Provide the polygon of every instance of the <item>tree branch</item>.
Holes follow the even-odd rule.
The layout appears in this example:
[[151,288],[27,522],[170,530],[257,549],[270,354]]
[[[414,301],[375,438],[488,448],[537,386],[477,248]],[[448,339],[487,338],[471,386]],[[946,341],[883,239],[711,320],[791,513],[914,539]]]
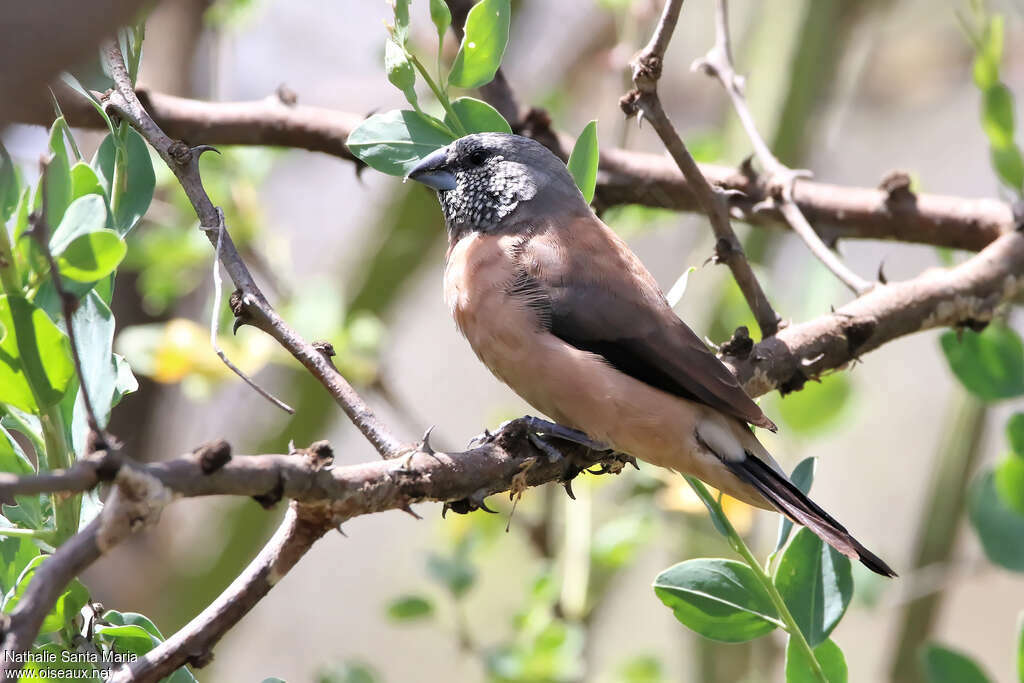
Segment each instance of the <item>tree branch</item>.
[[371,409],[325,356],[295,332],[272,308],[239,255],[226,227],[219,229],[222,222],[221,214],[204,189],[199,171],[199,157],[206,147],[191,147],[180,141],[175,141],[168,137],[151,118],[134,92],[117,42],[108,42],[104,47],[104,56],[116,86],[105,98],[104,106],[110,108],[136,129],[157,152],[179,180],[200,221],[201,226],[218,229],[205,230],[214,247],[219,246],[220,260],[238,290],[232,298],[232,309],[238,321],[255,326],[271,336],[308,369],[327,389],[345,413],[383,457],[396,457],[406,449],[377,418]]
[[[900,241],[976,251],[1014,227],[1011,207],[1003,201],[928,194],[911,194],[903,184],[884,188],[848,187],[797,178],[792,190],[795,204],[829,244],[850,238]],[[158,125],[172,138],[215,145],[259,145],[287,147],[323,153],[354,161],[344,142],[363,117],[356,114],[296,104],[286,106],[277,97],[245,102],[205,102],[139,89],[139,99]],[[631,203],[686,212],[701,210],[696,195],[673,161],[661,155],[607,148],[601,150],[595,204],[602,209]],[[771,196],[770,189],[758,178],[731,167],[701,163],[700,170],[712,185],[730,192],[730,207],[734,216],[757,225],[786,225],[780,208],[764,201]],[[78,94],[59,84],[55,86],[63,112],[73,125],[96,128],[104,125],[92,107]],[[572,146],[571,139],[550,132],[550,122],[536,109],[526,118],[548,134],[535,137],[563,152]],[[43,125],[52,118],[52,109],[41,103],[26,120]],[[522,133],[534,134],[529,125]]]
[[1004,235],[967,261],[953,268],[929,270],[910,281],[881,285],[830,314],[786,328],[773,338],[764,340],[739,356],[722,357],[744,384],[748,393],[755,396],[777,389],[784,393],[801,388],[805,381],[859,359],[861,355],[897,338],[923,330],[947,326],[979,327],[992,319],[998,307],[1018,297],[1024,289],[1024,232],[1018,230]]
[[138,659],[115,672],[108,680],[115,683],[144,683],[160,681],[184,665],[202,667],[212,659],[212,650],[222,636],[245,616],[332,526],[329,515],[320,514],[319,508],[310,508],[293,502],[276,532],[257,556],[217,599],[185,626],[162,643]]
[[767,182],[773,189],[772,196],[768,201],[778,204],[778,208],[789,225],[805,243],[814,255],[841,281],[858,296],[870,290],[874,285],[863,279],[842,263],[835,253],[828,248],[807,220],[793,199],[793,186],[798,177],[809,177],[811,173],[804,171],[793,171],[781,163],[774,155],[758,131],[744,95],[744,80],[736,74],[733,64],[728,26],[727,0],[716,0],[715,43],[704,57],[694,62],[692,69],[698,69],[718,80],[726,91],[760,162],[767,175]]
[[773,309],[756,277],[730,224],[728,203],[722,190],[714,188],[705,177],[675,129],[663,108],[657,92],[657,83],[660,78],[665,54],[681,10],[682,0],[666,0],[663,12],[653,36],[647,45],[632,62],[634,90],[623,97],[620,103],[625,114],[630,117],[636,115],[650,122],[696,195],[699,203],[709,218],[712,229],[717,239],[715,253],[717,260],[728,265],[761,330],[762,337],[773,337],[779,326],[780,318]]

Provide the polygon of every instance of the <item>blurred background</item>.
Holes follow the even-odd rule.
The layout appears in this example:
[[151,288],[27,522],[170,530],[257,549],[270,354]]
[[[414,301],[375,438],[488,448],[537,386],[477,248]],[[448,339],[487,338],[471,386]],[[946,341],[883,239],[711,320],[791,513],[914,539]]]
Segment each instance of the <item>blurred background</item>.
[[[575,504],[557,487],[529,490],[511,517],[507,498],[492,502],[501,514],[440,517],[440,505],[418,505],[423,522],[398,512],[355,519],[323,540],[217,647],[213,664],[197,673],[205,681],[314,680],[332,670],[339,680],[780,681],[782,641],[764,638],[747,645],[715,645],[684,629],[652,594],[651,581],[662,568],[692,556],[731,554],[681,480],[643,466],[620,475],[577,479]],[[849,369],[788,397],[768,396],[761,403],[782,428],[765,443],[787,470],[808,455],[819,457],[813,496],[903,575],[890,583],[857,571],[855,600],[833,638],[844,647],[853,681],[889,680],[894,663],[929,637],[969,651],[1001,682],[1014,678],[1015,623],[1024,604],[1024,580],[990,563],[962,517],[963,492],[970,474],[1007,451],[1002,425],[1021,402],[981,404],[955,382],[933,331],[892,342]],[[203,159],[206,185],[272,300],[305,338],[332,340],[340,366],[400,435],[411,440],[432,424],[437,449],[461,449],[472,435],[530,410],[484,369],[458,334],[442,301],[443,235],[435,198],[427,190],[326,155],[287,150],[225,148],[223,157]],[[967,2],[796,0],[730,2],[735,58],[761,131],[783,161],[828,182],[871,187],[892,169],[907,170],[921,191],[973,197],[1001,196],[978,115],[979,95],[970,78],[974,49],[957,16],[971,16]],[[158,163],[158,195],[132,241],[114,300],[119,352],[127,355],[143,385],[115,411],[111,429],[140,460],[168,459],[214,438],[227,438],[239,453],[277,452],[327,437],[343,465],[377,457],[317,383],[257,331],[245,327],[226,345],[229,356],[298,410],[290,419],[233,378],[207,347],[211,251],[179,189]],[[402,95],[383,78],[383,47],[391,9],[384,0],[183,0],[157,4],[148,22],[140,83],[154,90],[208,100],[251,100],[271,97],[283,85],[305,103],[361,114],[403,107]],[[661,152],[654,132],[623,120],[617,98],[628,89],[627,61],[647,40],[662,4],[647,0],[518,0],[503,69],[522,102],[547,108],[557,129],[575,135],[594,117],[602,145]],[[269,536],[283,510],[267,513],[251,500],[185,500],[166,509],[160,526],[120,547],[90,570],[85,582],[108,608],[145,612],[168,634],[187,622],[225,587]],[[696,267],[677,311],[701,335],[719,344],[750,317],[726,269],[704,264],[714,246],[704,218],[621,206],[604,213],[667,290],[689,267]],[[685,4],[660,86],[666,109],[700,161],[736,165],[751,151],[719,84],[688,69],[713,43],[712,2],[694,0]],[[851,298],[787,230],[737,226],[777,310],[793,321],[810,319]],[[860,275],[905,279],[967,256],[918,245],[845,240],[839,247],[847,263]],[[1024,92],[1024,4],[991,3],[1007,17],[1002,78],[1014,93]],[[774,544],[777,517],[736,504],[728,510],[762,558]],[[31,170],[47,140],[43,128],[16,124],[2,138],[16,160]],[[425,3],[415,0],[412,40],[422,54],[433,54],[435,37]],[[955,529],[955,542],[914,570],[923,541],[937,529]],[[100,137],[79,132],[84,149]],[[935,485],[938,469],[954,474]]]

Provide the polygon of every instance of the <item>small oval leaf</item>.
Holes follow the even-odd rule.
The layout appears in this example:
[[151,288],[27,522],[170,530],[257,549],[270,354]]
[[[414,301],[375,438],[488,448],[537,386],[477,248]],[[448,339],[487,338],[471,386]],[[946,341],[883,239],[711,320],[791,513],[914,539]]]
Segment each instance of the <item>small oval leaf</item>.
[[941,346],[953,373],[970,392],[982,400],[989,401],[1015,397],[1024,394],[1024,343],[1014,330],[999,322],[992,322],[980,333],[969,330],[958,332],[948,331],[941,336]]
[[510,0],[482,0],[469,10],[466,20],[463,39],[449,75],[449,84],[468,89],[477,88],[491,81],[499,68],[508,39],[510,20]]
[[443,124],[431,121],[427,116],[414,111],[404,110],[394,110],[386,113],[373,115],[364,121],[350,134],[346,144],[351,152],[374,169],[389,175],[404,176],[414,167],[417,162],[435,150],[450,143],[454,138],[442,130]]
[[[814,656],[829,683],[848,683],[848,670],[844,654],[837,644],[829,638],[813,649]],[[821,683],[814,671],[812,665],[807,659],[806,651],[795,643],[793,637],[788,637],[786,650],[785,669],[786,683]]]
[[596,120],[592,120],[585,127],[576,141],[567,163],[568,169],[588,204],[593,200],[599,162],[599,151],[596,124]]
[[388,617],[397,621],[408,621],[425,619],[432,616],[434,612],[434,608],[432,602],[427,598],[417,595],[407,595],[396,599],[388,605],[387,612]]
[[802,528],[795,536],[780,559],[774,578],[774,583],[806,639],[813,648],[823,643],[842,618],[853,595],[853,583],[850,559],[824,543],[810,529]]
[[62,276],[80,282],[94,282],[113,272],[123,259],[127,250],[126,244],[119,234],[112,230],[103,229],[81,235],[69,243],[57,260],[59,270]]
[[923,650],[923,662],[927,683],[990,683],[990,679],[973,659],[963,654],[941,646],[930,644]]
[[[467,134],[486,132],[495,132],[512,134],[511,127],[501,114],[489,104],[480,100],[470,97],[462,97],[451,102],[451,106],[459,120],[466,130]],[[454,130],[453,122],[447,113],[443,121]]]
[[736,561],[722,559],[700,558],[680,563],[663,571],[655,580],[653,585],[655,592],[665,605],[672,609],[676,618],[687,627],[708,638],[726,642],[742,642],[756,638],[770,632],[780,625],[777,615],[767,592],[749,567]]
[[981,474],[971,485],[968,496],[968,508],[970,520],[976,531],[989,560],[1005,568],[1024,573],[1024,518],[1006,505],[996,490],[994,473],[990,470]]

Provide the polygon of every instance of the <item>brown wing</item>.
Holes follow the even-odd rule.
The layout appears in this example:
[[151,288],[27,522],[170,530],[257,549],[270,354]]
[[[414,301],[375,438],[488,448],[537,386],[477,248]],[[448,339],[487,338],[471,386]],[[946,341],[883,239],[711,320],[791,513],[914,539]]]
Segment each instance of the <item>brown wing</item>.
[[624,242],[593,215],[572,219],[568,224],[539,226],[513,250],[519,266],[512,290],[534,308],[551,333],[573,346],[600,355],[616,369],[663,391],[705,404],[757,426],[775,430],[775,426],[744,391],[735,377],[668,305],[653,278]]

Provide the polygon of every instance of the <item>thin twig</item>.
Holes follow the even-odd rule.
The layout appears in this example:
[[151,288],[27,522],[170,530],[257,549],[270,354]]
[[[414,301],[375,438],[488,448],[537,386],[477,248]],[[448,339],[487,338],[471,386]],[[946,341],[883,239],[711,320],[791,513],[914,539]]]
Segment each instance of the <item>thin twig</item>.
[[786,221],[813,253],[832,273],[858,296],[870,290],[874,285],[850,270],[824,243],[795,202],[793,188],[798,178],[811,176],[808,171],[795,171],[782,164],[774,155],[758,130],[745,98],[744,89],[744,80],[736,74],[733,62],[727,12],[727,0],[716,0],[715,24],[716,28],[715,43],[705,56],[695,61],[690,69],[700,70],[719,81],[727,92],[743,127],[768,178],[768,185],[774,189],[767,201],[775,202]]
[[[322,353],[299,335],[277,314],[255,282],[237,250],[227,230],[215,235],[207,233],[215,247],[219,235],[222,241],[220,261],[240,293],[236,317],[270,335],[307,368],[326,388],[345,413],[384,458],[398,457],[408,450],[379,420],[367,404]],[[218,211],[203,187],[198,165],[201,148],[197,151],[180,141],[173,141],[158,127],[143,107],[133,89],[118,44],[108,40],[103,49],[105,61],[115,83],[115,89],[108,94],[104,105],[129,122],[158,153],[178,179],[198,216],[201,225],[214,226],[219,219]]]
[[761,330],[762,337],[772,337],[779,328],[780,318],[772,308],[745,255],[738,239],[730,224],[728,203],[724,193],[710,184],[689,152],[664,110],[657,92],[657,83],[661,76],[664,56],[680,13],[683,0],[667,0],[655,32],[648,44],[632,62],[634,90],[623,97],[619,103],[627,116],[637,115],[650,122],[696,195],[697,200],[709,218],[712,229],[717,239],[715,250],[716,258],[729,266]]
[[217,234],[215,249],[215,256],[212,267],[212,275],[214,286],[213,308],[210,323],[210,344],[224,364],[258,393],[276,406],[290,414],[294,414],[295,410],[258,384],[230,360],[220,346],[218,340],[218,330],[222,297],[222,280],[220,272],[223,237],[226,231],[223,211],[218,207],[218,225],[213,227],[201,226],[204,231],[216,230]]

